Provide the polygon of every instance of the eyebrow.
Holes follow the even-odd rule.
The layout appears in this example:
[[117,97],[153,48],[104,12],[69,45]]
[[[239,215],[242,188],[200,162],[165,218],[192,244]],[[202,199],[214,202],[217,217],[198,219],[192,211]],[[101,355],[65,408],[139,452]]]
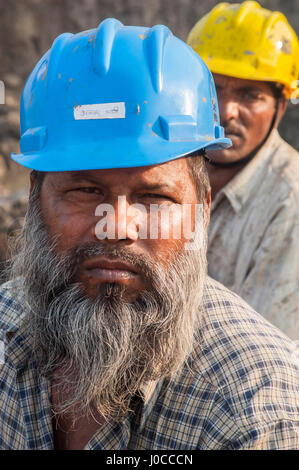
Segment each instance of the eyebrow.
[[162,183],[153,184],[144,182],[141,182],[142,189],[153,191],[165,190],[168,191],[174,191],[177,189],[177,185],[176,184]]
[[[95,177],[87,170],[83,171],[77,171],[73,173],[68,174],[66,178],[67,181],[76,182],[84,181],[88,181],[93,183],[97,185],[101,184],[98,178]],[[141,180],[139,183],[140,189],[155,191],[163,190],[170,191],[177,191],[177,184],[172,184],[168,182],[162,183],[151,183]]]
[[267,92],[261,88],[260,88],[256,86],[253,87],[249,86],[244,86],[239,88],[236,90],[243,92],[255,92],[262,93]]
[[[250,92],[265,93],[267,92],[263,89],[259,87],[255,86],[245,85],[246,86],[241,86],[234,89],[233,91],[238,92],[244,92],[242,93]],[[216,90],[221,90],[227,87],[224,86],[215,84],[216,88]]]
[[96,184],[99,184],[99,182],[97,178],[92,176],[92,174],[88,171],[77,171],[73,173],[68,173],[66,176],[66,181],[72,181],[76,182],[81,181],[88,181],[92,182]]

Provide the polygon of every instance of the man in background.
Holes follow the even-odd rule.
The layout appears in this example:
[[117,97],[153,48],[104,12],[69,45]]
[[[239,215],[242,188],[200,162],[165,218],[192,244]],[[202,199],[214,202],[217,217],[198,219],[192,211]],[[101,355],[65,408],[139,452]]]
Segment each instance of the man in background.
[[212,191],[212,202],[208,252],[209,274],[241,296],[252,306],[292,338],[299,339],[299,157],[298,152],[287,144],[279,135],[277,128],[286,110],[287,100],[296,95],[299,55],[298,38],[283,14],[261,8],[257,2],[247,1],[241,4],[220,3],[197,23],[189,34],[188,43],[206,62],[213,74],[219,102],[220,117],[226,133],[233,143],[231,148],[209,153],[207,165]]

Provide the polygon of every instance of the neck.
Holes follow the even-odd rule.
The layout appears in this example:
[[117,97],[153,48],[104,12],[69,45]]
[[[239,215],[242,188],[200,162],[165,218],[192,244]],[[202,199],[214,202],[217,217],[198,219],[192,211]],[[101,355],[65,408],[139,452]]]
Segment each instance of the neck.
[[270,126],[268,133],[258,146],[249,154],[241,159],[234,162],[221,163],[221,162],[210,161],[207,157],[205,158],[207,170],[209,175],[210,182],[211,188],[211,195],[212,201],[216,195],[227,183],[233,179],[236,174],[243,170],[244,167],[254,158],[261,148],[265,145],[269,138],[271,134],[273,129],[277,127],[275,125],[277,117],[277,110]]
[[207,160],[206,165],[210,181],[211,189],[211,196],[213,201],[216,195],[228,182],[232,180],[234,176],[242,170],[246,166],[246,162],[237,166],[227,167],[217,166],[210,164]]

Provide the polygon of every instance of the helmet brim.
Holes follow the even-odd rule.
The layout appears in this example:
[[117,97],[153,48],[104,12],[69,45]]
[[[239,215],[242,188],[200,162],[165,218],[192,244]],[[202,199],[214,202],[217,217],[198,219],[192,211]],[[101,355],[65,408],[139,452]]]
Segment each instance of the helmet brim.
[[23,166],[38,171],[77,171],[103,169],[125,168],[158,165],[184,156],[195,151],[204,149],[207,151],[225,149],[231,146],[231,140],[227,138],[220,138],[205,142],[194,141],[190,142],[170,142],[160,138],[157,136],[154,145],[151,138],[150,145],[145,139],[132,143],[132,139],[128,138],[116,139],[113,141],[101,142],[85,145],[78,145],[63,149],[58,147],[54,150],[47,150],[36,152],[29,152],[10,155],[12,159]]

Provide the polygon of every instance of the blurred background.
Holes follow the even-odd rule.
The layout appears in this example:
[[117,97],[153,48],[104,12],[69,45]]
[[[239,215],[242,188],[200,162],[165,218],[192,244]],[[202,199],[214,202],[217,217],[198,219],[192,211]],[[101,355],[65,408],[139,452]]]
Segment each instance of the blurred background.
[[[95,27],[106,17],[115,17],[126,25],[135,25],[152,26],[156,24],[165,24],[181,39],[186,40],[189,31],[196,21],[219,2],[214,0],[0,0],[0,79],[5,83],[5,104],[0,104],[0,262],[7,258],[7,236],[11,235],[21,226],[26,207],[29,171],[25,170],[10,160],[10,152],[19,152],[19,99],[26,79],[39,58],[49,49],[54,39],[63,32],[77,32]],[[281,135],[299,151],[299,105],[290,104],[280,128]],[[279,10],[285,14],[298,35],[299,27],[299,0],[260,0],[261,5],[272,10]]]

